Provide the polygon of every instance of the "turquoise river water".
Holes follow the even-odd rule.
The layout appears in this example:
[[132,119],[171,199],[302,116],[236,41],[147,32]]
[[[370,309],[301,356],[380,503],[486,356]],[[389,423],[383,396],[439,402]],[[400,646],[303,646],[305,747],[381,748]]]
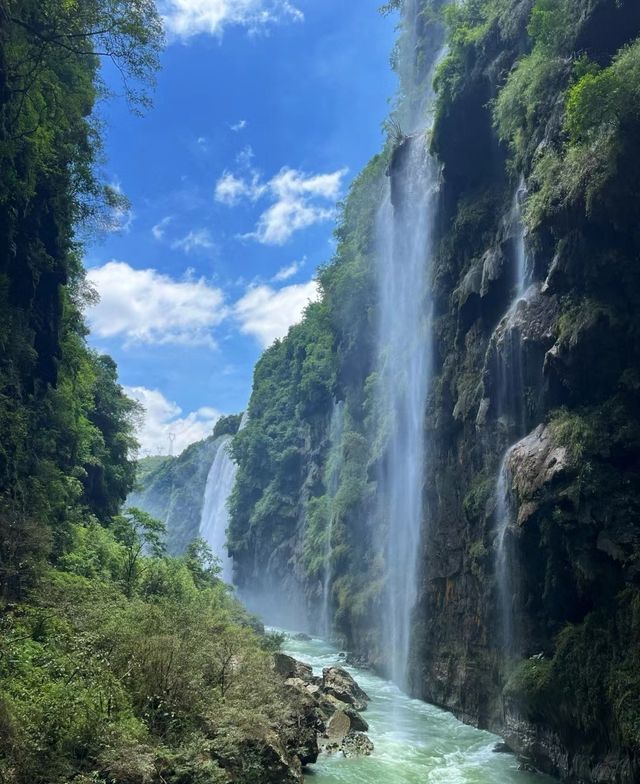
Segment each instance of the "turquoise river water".
[[[364,716],[369,724],[369,735],[376,748],[371,758],[345,759],[341,754],[321,756],[316,764],[309,768],[304,779],[311,784],[546,784],[552,780],[536,774],[519,771],[515,756],[492,751],[500,739],[493,734],[465,725],[446,712],[405,695],[391,683],[369,672],[353,667],[345,667],[372,699]],[[321,640],[301,641],[289,638],[284,644],[284,652],[312,666],[316,675],[321,675],[323,667],[335,665],[344,666],[335,648]]]

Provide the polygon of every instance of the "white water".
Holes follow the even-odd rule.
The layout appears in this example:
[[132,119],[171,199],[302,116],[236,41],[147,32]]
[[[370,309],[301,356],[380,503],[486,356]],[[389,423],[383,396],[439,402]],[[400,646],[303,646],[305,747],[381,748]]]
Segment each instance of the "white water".
[[426,154],[425,139],[422,135],[413,138],[402,193],[403,204],[394,209],[389,195],[379,214],[378,223],[379,328],[380,408],[388,427],[388,441],[384,467],[379,483],[379,499],[386,532],[386,570],[387,574],[385,620],[387,627],[385,637],[390,643],[390,670],[393,680],[403,688],[407,688],[407,666],[410,643],[411,612],[416,600],[417,567],[423,517],[423,480],[425,468],[425,447],[424,424],[426,402],[432,371],[430,335],[431,305],[428,295],[433,207],[437,179],[433,174],[435,167]]
[[495,498],[496,548],[495,563],[495,573],[498,597],[500,626],[500,643],[504,653],[512,652],[514,643],[513,616],[513,583],[507,543],[507,532],[512,521],[513,511],[511,499],[511,477],[507,468],[509,454],[514,443],[525,435],[527,422],[521,331],[511,325],[516,311],[532,292],[530,263],[522,211],[527,194],[525,182],[522,177],[515,193],[509,218],[510,228],[514,235],[514,253],[515,295],[505,318],[506,323],[502,343],[497,352],[498,417],[502,419],[510,438],[511,443],[502,459],[496,483]]
[[228,448],[233,437],[229,435],[220,437],[214,459],[208,474],[203,503],[199,533],[202,538],[207,542],[214,554],[219,559],[222,570],[221,577],[226,583],[233,583],[233,564],[226,547],[226,532],[229,522],[229,513],[227,507],[227,503],[235,481],[237,467],[229,455]]
[[524,296],[531,278],[531,272],[529,268],[529,256],[526,243],[526,229],[523,218],[522,211],[523,204],[528,194],[524,178],[521,179],[514,195],[510,218],[511,228],[514,234],[515,256],[515,298],[511,308]]
[[[411,642],[411,615],[417,596],[418,562],[424,516],[423,501],[426,449],[424,428],[426,401],[432,378],[431,292],[430,287],[434,221],[441,170],[428,153],[429,111],[433,104],[433,93],[427,90],[427,97],[407,120],[411,129],[419,129],[406,138],[395,154],[388,191],[378,215],[376,223],[378,300],[378,404],[386,445],[385,458],[378,485],[379,509],[386,533],[384,545],[386,574],[385,607],[383,614],[383,633],[389,647],[389,671],[394,682],[404,689],[408,688],[408,661]],[[418,3],[409,2],[404,11],[414,37],[417,27]],[[408,47],[405,64],[408,71],[417,67],[415,47]],[[443,51],[434,58],[433,69],[442,57]],[[426,81],[431,84],[433,70]]]
[[[327,468],[326,484],[328,497],[331,502],[335,499],[338,490],[343,462],[342,439],[344,427],[344,401],[339,401],[334,404],[330,425],[329,434],[330,451]],[[332,625],[333,607],[331,593],[331,585],[333,573],[332,555],[333,551],[333,545],[332,540],[335,514],[331,503],[329,503],[327,527],[325,535],[324,572],[322,590],[322,625],[323,633],[326,639],[331,639],[332,633]]]
[[[511,754],[494,753],[493,749],[500,739],[496,736],[463,724],[444,711],[404,695],[395,685],[371,673],[351,667],[346,667],[372,700],[363,715],[369,724],[369,736],[376,747],[371,757],[345,759],[341,753],[321,756],[316,764],[305,770],[305,780],[314,784],[544,784],[550,780],[541,776],[520,771],[515,758]],[[285,642],[285,652],[313,666],[315,674],[321,675],[323,666],[344,665],[335,648],[321,640],[301,641],[290,639]]]
[[512,651],[513,645],[513,586],[511,576],[506,537],[512,518],[511,491],[511,477],[507,466],[510,449],[508,450],[502,461],[497,481],[495,514],[497,527],[496,544],[495,570],[500,616],[500,641],[503,652],[508,653]]

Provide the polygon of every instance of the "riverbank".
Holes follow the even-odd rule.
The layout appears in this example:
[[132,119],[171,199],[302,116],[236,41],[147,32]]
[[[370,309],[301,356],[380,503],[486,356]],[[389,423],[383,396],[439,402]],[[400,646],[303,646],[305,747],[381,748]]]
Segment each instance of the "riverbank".
[[308,640],[296,639],[290,634],[283,647],[284,653],[312,666],[315,675],[321,675],[324,668],[335,666],[344,667],[371,699],[365,715],[369,728],[368,735],[374,745],[374,753],[367,757],[345,759],[342,754],[320,755],[315,765],[306,771],[305,777],[314,784],[542,784],[553,780],[541,775],[520,770],[514,755],[494,752],[501,739],[492,734],[461,723],[452,715],[435,707],[408,697],[391,683],[368,671],[346,665],[335,647],[317,638]]

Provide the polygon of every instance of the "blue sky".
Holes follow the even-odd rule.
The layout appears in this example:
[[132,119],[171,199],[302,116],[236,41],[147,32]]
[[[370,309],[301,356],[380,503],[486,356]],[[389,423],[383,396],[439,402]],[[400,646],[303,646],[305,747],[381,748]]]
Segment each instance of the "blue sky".
[[[168,41],[152,109],[142,118],[131,115],[124,100],[111,100],[102,107],[106,138],[105,177],[128,197],[132,210],[116,216],[118,228],[86,251],[89,280],[102,296],[100,304],[88,312],[92,344],[117,359],[122,384],[148,409],[141,437],[143,453],[167,453],[170,433],[175,436],[175,451],[208,434],[217,415],[243,410],[250,394],[253,367],[262,350],[299,318],[305,304],[317,293],[313,279],[317,266],[331,259],[335,206],[353,178],[382,144],[381,126],[396,85],[388,60],[393,45],[395,19],[378,14],[379,0],[162,0],[160,7],[166,17]],[[121,89],[115,74],[105,74],[114,90]]]

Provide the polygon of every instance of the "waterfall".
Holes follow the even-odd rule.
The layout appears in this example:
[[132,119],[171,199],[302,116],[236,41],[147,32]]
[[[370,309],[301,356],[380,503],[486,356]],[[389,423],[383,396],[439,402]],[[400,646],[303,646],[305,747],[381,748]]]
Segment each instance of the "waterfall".
[[526,244],[526,232],[522,212],[522,206],[528,194],[524,177],[521,178],[513,198],[510,218],[511,230],[514,236],[515,274],[515,297],[512,307],[525,296],[531,275],[529,267],[529,257]]
[[508,450],[503,459],[501,464],[496,487],[496,503],[495,507],[496,527],[496,546],[495,571],[500,617],[500,641],[503,652],[508,653],[513,649],[513,586],[506,542],[507,531],[512,520],[511,485],[511,477],[508,467],[508,461],[510,450]]
[[[433,258],[433,232],[441,170],[428,152],[429,115],[434,97],[431,89],[433,70],[445,52],[428,52],[431,57],[431,70],[425,76],[429,100],[409,107],[406,122],[412,133],[401,138],[396,145],[390,166],[388,190],[377,216],[376,233],[376,250],[379,314],[377,343],[378,403],[386,445],[385,456],[378,483],[378,502],[385,535],[384,547],[386,574],[383,632],[389,651],[389,674],[401,688],[408,689],[408,666],[411,641],[411,616],[417,597],[418,566],[424,519],[423,490],[427,452],[425,441],[425,409],[432,376],[432,335],[431,266]],[[422,59],[413,45],[406,52],[405,72],[413,69],[417,83]],[[407,3],[405,13],[410,32],[417,30],[419,3]]]
[[211,467],[208,474],[203,503],[199,531],[200,536],[207,542],[214,554],[219,560],[222,568],[221,577],[226,583],[232,583],[233,579],[232,568],[233,564],[226,548],[226,532],[229,522],[229,513],[227,507],[227,503],[235,481],[237,467],[229,455],[229,446],[233,437],[230,435],[220,436]]
[[335,514],[333,507],[333,501],[336,497],[338,490],[343,461],[342,437],[344,428],[344,401],[339,401],[334,404],[329,431],[330,452],[327,467],[326,485],[328,498],[327,525],[325,536],[324,571],[322,589],[322,628],[325,639],[330,639],[332,630],[332,616],[333,610],[331,598],[331,583],[333,574],[332,555],[332,543]]
[[525,435],[527,428],[527,418],[522,339],[519,328],[515,324],[517,310],[529,296],[533,287],[529,287],[531,274],[522,209],[527,193],[525,181],[521,178],[512,201],[512,207],[509,217],[509,228],[513,232],[515,296],[501,325],[502,336],[496,347],[497,415],[502,420],[509,444],[501,462],[495,488],[495,570],[500,628],[500,641],[503,652],[508,653],[513,650],[513,584],[508,549],[507,532],[513,516],[511,493],[511,478],[508,466],[508,460],[513,444]]

